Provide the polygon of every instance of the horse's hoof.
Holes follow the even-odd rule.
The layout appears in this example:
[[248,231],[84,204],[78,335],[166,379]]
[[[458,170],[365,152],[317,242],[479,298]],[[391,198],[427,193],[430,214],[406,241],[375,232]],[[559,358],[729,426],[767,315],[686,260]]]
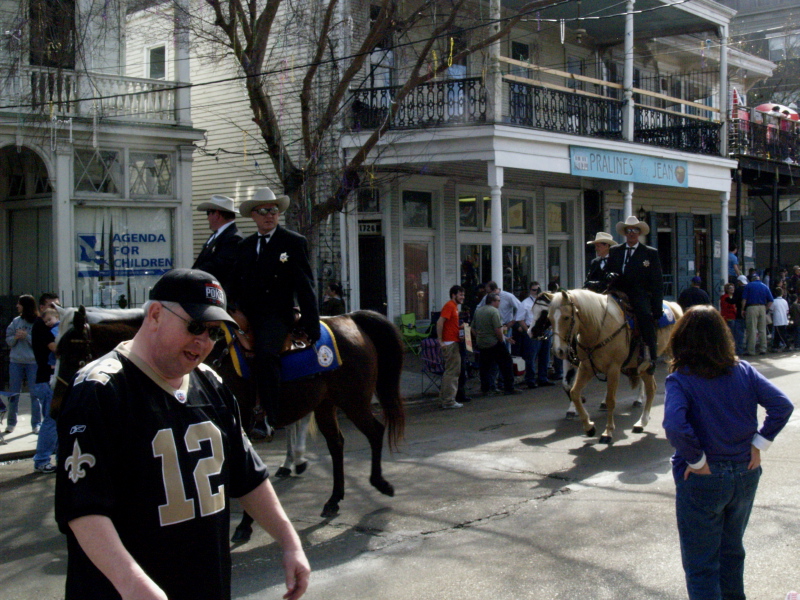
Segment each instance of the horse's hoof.
[[370,483],[380,492],[385,495],[392,497],[394,496],[394,489],[392,485],[382,478],[376,479],[371,478]]
[[296,475],[300,475],[305,472],[308,466],[308,462],[307,461],[295,466],[295,473]]
[[577,413],[568,411],[566,414],[566,419],[571,420],[575,420],[577,417]]
[[599,407],[599,411],[607,411],[607,405],[605,401],[604,401],[600,403]]
[[643,407],[642,406],[642,401],[637,399],[637,400],[634,401],[632,406],[635,408]]
[[280,478],[285,478],[290,477],[291,473],[290,469],[284,467],[280,467],[275,473],[275,477]]
[[596,429],[593,425],[590,429],[585,432],[587,437],[594,437],[596,433]]
[[642,426],[637,425],[632,428],[633,433],[643,433],[644,431],[644,427]]
[[325,505],[321,514],[321,517],[327,519],[332,518],[338,515],[339,511],[339,507],[337,502],[328,501]]
[[607,435],[601,435],[599,439],[599,443],[604,444],[609,444],[609,446],[612,442],[612,437]]
[[252,527],[237,527],[230,541],[235,544],[248,542],[251,538],[252,532]]

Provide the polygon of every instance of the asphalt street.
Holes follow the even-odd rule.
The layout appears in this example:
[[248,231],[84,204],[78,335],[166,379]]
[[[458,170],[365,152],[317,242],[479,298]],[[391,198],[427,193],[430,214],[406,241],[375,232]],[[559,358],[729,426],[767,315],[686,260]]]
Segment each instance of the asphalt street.
[[[301,476],[274,482],[281,500],[304,541],[314,572],[306,598],[383,600],[462,599],[686,599],[674,514],[674,491],[669,462],[671,449],[662,430],[664,365],[657,372],[659,387],[649,426],[643,434],[630,433],[640,413],[632,407],[634,393],[621,385],[616,440],[609,446],[582,436],[579,422],[565,420],[566,398],[558,387],[534,390],[510,397],[477,398],[462,409],[442,411],[434,401],[416,401],[409,404],[406,438],[398,453],[384,455],[384,475],[397,489],[394,498],[383,496],[369,485],[369,452],[365,438],[344,420],[346,493],[339,516],[327,521],[318,516],[331,488],[330,461],[322,437],[309,439],[310,468]],[[31,459],[0,464],[0,565],[0,599],[61,599],[66,563],[65,544],[53,521],[53,476],[33,474]],[[800,409],[763,458],[764,473],[745,540],[748,552],[745,581],[750,600],[784,600],[787,591],[800,588],[800,504]],[[259,529],[250,541],[233,549],[235,599],[279,599],[284,592],[278,547]],[[800,402],[800,353],[769,355],[753,362],[796,403]],[[601,432],[605,414],[598,410],[604,387],[595,381],[587,390],[587,407]],[[283,439],[256,446],[273,471],[282,463]]]

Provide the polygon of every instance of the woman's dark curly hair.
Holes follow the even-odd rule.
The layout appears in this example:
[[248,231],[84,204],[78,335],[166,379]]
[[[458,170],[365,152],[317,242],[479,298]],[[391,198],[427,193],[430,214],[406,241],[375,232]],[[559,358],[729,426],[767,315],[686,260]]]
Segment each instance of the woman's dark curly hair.
[[39,316],[35,299],[30,295],[19,295],[18,302],[22,308],[21,317],[29,323],[33,323],[36,319]]
[[669,347],[673,358],[670,364],[670,373],[686,367],[692,374],[709,379],[723,375],[739,362],[735,352],[734,339],[728,326],[716,308],[709,305],[698,305],[690,308],[678,322],[670,338]]

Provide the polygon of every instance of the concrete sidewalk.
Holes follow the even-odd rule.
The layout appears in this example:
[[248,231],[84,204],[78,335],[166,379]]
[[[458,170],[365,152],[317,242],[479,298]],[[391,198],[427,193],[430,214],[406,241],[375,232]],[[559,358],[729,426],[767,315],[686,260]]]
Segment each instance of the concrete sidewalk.
[[3,442],[0,442],[0,461],[7,461],[28,458],[32,458],[36,452],[38,436],[32,432],[30,411],[31,401],[28,393],[21,393],[20,398],[17,424],[13,433],[3,433],[7,425],[7,415],[4,416],[0,428],[0,434],[3,438]]
[[[28,393],[21,393],[20,408],[18,415],[18,422],[14,432],[9,434],[2,434],[6,427],[6,422],[4,418],[0,432],[4,437],[5,443],[0,443],[0,462],[28,458],[32,458],[35,453],[38,436],[31,431],[30,422],[30,398]],[[413,404],[428,402],[437,401],[436,388],[432,388],[425,394],[421,393],[424,387],[421,369],[421,360],[409,352],[405,354],[404,367],[401,378],[401,393],[408,403]],[[477,378],[468,382],[468,386],[478,379]]]

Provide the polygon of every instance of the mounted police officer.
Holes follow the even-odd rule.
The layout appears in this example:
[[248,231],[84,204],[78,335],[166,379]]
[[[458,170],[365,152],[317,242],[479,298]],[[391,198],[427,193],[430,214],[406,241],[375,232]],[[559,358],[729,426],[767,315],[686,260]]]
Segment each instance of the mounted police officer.
[[639,241],[640,235],[647,235],[650,231],[648,224],[640,221],[634,216],[629,216],[626,221],[617,223],[616,228],[617,233],[625,236],[625,243],[610,248],[607,266],[607,272],[620,274],[614,283],[614,287],[628,296],[632,310],[636,317],[644,346],[643,362],[650,361],[648,372],[654,372],[657,355],[656,321],[660,318],[662,312],[663,292],[663,283],[661,263],[657,249],[650,247]]
[[[319,312],[306,237],[278,225],[280,215],[290,206],[289,196],[277,196],[267,187],[256,190],[253,198],[240,204],[240,215],[254,219],[258,231],[247,238],[239,245],[233,289],[233,299],[247,318],[255,335],[255,349],[254,369],[260,402],[266,411],[268,423],[274,424],[277,413],[277,400],[280,392],[281,376],[279,355],[288,333],[296,328],[303,330],[313,344],[319,337]],[[301,315],[296,323],[294,306],[299,306]],[[267,426],[267,437],[272,433]]]
[[603,232],[598,232],[594,240],[590,240],[586,245],[594,245],[596,253],[596,257],[591,261],[588,273],[583,287],[590,290],[600,293],[605,291],[608,285],[607,280],[607,265],[609,257],[609,250],[615,243],[613,238],[609,233]]

